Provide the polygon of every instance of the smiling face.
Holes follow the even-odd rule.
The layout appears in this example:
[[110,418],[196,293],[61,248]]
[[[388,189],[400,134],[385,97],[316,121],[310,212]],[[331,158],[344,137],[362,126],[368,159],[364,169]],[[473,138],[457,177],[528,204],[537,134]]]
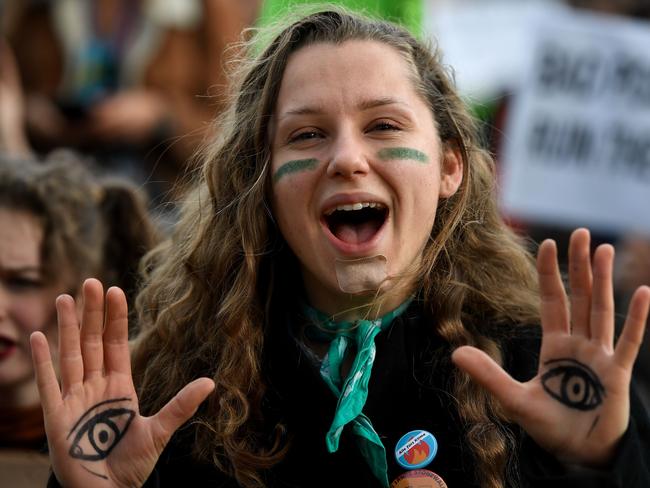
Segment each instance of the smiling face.
[[0,405],[11,406],[31,406],[38,405],[39,401],[31,358],[29,337],[32,332],[39,330],[44,332],[50,342],[50,350],[56,355],[56,332],[55,299],[61,288],[47,283],[44,278],[41,259],[41,250],[43,239],[43,230],[41,222],[30,213],[0,207]]
[[331,315],[365,303],[375,295],[376,289],[360,295],[353,295],[341,289],[336,267],[351,260],[377,261],[375,267],[382,267],[388,277],[381,285],[381,292],[386,292],[382,312],[397,307],[412,291],[413,286],[395,288],[397,277],[405,277],[400,283],[412,284],[415,271],[432,228],[439,198],[452,196],[462,180],[462,165],[455,152],[442,147],[432,112],[415,88],[413,69],[403,55],[394,48],[379,42],[354,40],[339,44],[319,43],[302,48],[291,55],[283,76],[272,125],[273,210],[281,232],[300,262],[307,295],[312,305]]

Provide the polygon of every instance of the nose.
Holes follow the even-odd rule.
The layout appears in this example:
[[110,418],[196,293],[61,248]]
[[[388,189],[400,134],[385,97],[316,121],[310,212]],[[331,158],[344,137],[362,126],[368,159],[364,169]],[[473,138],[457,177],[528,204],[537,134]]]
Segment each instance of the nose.
[[327,175],[330,177],[339,177],[348,178],[362,176],[366,175],[369,170],[369,164],[367,154],[361,141],[352,134],[341,134],[334,143],[327,168]]

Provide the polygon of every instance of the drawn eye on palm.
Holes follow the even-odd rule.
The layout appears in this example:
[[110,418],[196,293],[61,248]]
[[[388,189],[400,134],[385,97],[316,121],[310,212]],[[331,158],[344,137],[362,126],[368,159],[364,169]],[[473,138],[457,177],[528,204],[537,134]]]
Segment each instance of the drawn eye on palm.
[[600,378],[590,366],[574,358],[568,357],[563,357],[548,360],[543,363],[546,370],[540,377],[541,386],[547,395],[567,408],[579,412],[585,413],[594,412],[593,420],[585,436],[587,439],[597,426],[601,416],[598,411],[607,397],[607,391]]
[[541,376],[541,384],[545,391],[553,398],[569,408],[585,411],[594,410],[601,405],[606,395],[606,390],[596,373],[587,365],[573,358],[560,358],[547,361],[543,364],[549,369]]
[[[73,458],[91,462],[105,459],[122,438],[128,429],[135,415],[135,411],[128,407],[131,398],[118,398],[99,402],[86,411],[73,426],[66,439],[73,439],[68,453]],[[106,479],[106,475],[95,471],[82,464],[83,468],[94,475]]]

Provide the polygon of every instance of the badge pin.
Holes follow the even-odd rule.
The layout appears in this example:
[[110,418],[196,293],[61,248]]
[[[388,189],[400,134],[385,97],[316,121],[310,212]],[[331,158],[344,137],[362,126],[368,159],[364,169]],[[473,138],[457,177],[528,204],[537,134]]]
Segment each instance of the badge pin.
[[434,436],[429,432],[422,430],[415,430],[409,432],[400,438],[395,449],[395,457],[398,464],[405,469],[412,470],[423,468],[432,462],[437,453],[438,445]]
[[417,469],[406,472],[399,476],[391,483],[390,488],[448,488],[443,479],[438,475],[428,470],[421,469]]

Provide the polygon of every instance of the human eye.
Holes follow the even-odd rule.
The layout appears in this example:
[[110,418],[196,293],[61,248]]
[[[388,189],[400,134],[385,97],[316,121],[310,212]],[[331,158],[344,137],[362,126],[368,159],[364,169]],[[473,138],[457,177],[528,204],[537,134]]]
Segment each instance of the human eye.
[[321,132],[313,128],[305,129],[293,132],[288,139],[289,144],[298,144],[316,140],[322,138],[323,136]]
[[397,131],[401,130],[399,126],[396,124],[392,123],[388,121],[381,121],[377,123],[372,127],[373,130],[384,131]]
[[379,131],[379,132],[386,131],[398,131],[402,130],[401,125],[393,120],[387,119],[381,119],[373,121],[369,124],[368,128],[368,132]]
[[594,371],[586,365],[572,358],[562,358],[549,361],[544,364],[550,368],[541,378],[542,385],[546,392],[558,401],[571,408],[587,411],[597,408],[602,402],[605,395],[605,389]]
[[105,459],[111,451],[119,442],[126,432],[135,415],[134,410],[128,408],[129,398],[120,398],[103,401],[93,406],[80,418],[71,430],[67,438],[72,437],[72,443],[68,454],[74,458],[86,461],[96,461]]

